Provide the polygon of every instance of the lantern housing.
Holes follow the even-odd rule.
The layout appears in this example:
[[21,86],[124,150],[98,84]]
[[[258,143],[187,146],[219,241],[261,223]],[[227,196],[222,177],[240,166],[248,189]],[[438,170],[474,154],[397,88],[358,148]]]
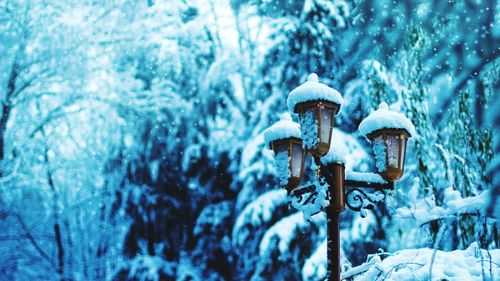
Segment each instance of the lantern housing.
[[289,120],[282,120],[267,129],[264,133],[264,138],[267,145],[273,150],[275,157],[275,164],[276,172],[280,185],[288,190],[289,192],[300,184],[302,178],[306,153],[303,147],[302,140],[300,137],[300,129],[298,124]]
[[372,143],[375,156],[377,170],[382,177],[389,182],[394,182],[400,179],[404,172],[404,164],[408,139],[412,136],[416,135],[415,129],[411,121],[401,113],[389,110],[387,103],[383,102],[379,105],[379,109],[372,113],[361,122],[358,129],[362,135],[365,135]]
[[394,182],[398,180],[403,176],[404,170],[404,164],[406,152],[407,142],[410,136],[410,134],[404,129],[397,129],[385,128],[372,132],[367,136],[373,144],[375,155],[377,168],[381,176],[389,182]]
[[301,134],[304,148],[308,150],[314,157],[320,157],[325,155],[329,150],[333,127],[334,127],[334,117],[339,112],[340,106],[343,102],[341,95],[335,89],[331,88],[324,84],[318,82],[318,76],[314,73],[309,75],[306,82],[292,91],[289,95],[287,102],[290,111],[299,115]]
[[329,150],[333,127],[334,127],[334,119],[335,115],[338,111],[339,105],[326,101],[315,101],[311,102],[307,102],[296,105],[296,113],[298,113],[301,126],[302,133],[305,148],[309,150],[313,156],[318,157],[326,155]]
[[271,148],[275,154],[277,175],[280,181],[280,185],[290,191],[297,187],[300,183],[303,175],[305,158],[305,151],[302,146],[302,140],[298,138],[288,138],[286,139],[282,139],[271,142]]

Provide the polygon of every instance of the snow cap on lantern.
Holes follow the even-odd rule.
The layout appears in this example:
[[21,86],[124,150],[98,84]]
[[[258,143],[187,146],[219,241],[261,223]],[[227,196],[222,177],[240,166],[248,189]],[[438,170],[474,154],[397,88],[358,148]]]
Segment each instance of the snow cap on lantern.
[[291,120],[291,118],[285,118],[265,130],[264,135],[265,144],[274,151],[276,164],[276,172],[280,185],[290,191],[299,185],[302,177],[305,158],[305,151],[302,146],[301,135],[299,125]]
[[377,110],[372,113],[360,123],[358,129],[360,133],[368,138],[372,142],[375,155],[377,170],[383,178],[390,182],[394,182],[402,177],[404,170],[404,163],[408,138],[416,135],[414,126],[410,120],[402,114],[394,111],[389,110],[387,103],[382,102]]
[[318,76],[316,73],[312,73],[307,77],[307,81],[298,87],[291,91],[288,97],[287,101],[287,105],[290,112],[296,112],[297,106],[302,103],[316,101],[321,100],[329,102],[338,105],[337,111],[343,103],[343,99],[340,93],[336,90],[324,84],[319,82]]
[[300,127],[298,123],[292,121],[290,115],[283,115],[281,120],[271,126],[264,131],[264,138],[266,146],[273,148],[272,147],[272,142],[289,138],[294,138],[301,139]]
[[334,117],[338,112],[343,102],[343,99],[339,92],[318,81],[318,77],[315,73],[311,73],[308,77],[306,82],[290,92],[287,100],[287,104],[290,111],[298,114],[300,123],[301,132],[304,148],[310,151],[313,156],[318,157],[324,156],[328,152],[330,144],[332,131],[334,124]]
[[373,112],[361,122],[358,128],[359,132],[364,136],[369,137],[370,134],[378,130],[385,129],[402,129],[406,130],[410,137],[416,135],[415,128],[411,121],[404,115],[400,113],[395,111],[389,110],[387,102],[382,102],[379,106],[378,110]]

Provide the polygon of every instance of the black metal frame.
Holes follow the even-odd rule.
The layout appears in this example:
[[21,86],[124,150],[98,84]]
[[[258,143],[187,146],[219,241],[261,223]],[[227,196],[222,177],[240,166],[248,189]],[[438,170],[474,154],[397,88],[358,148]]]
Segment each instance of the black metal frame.
[[[357,212],[361,211],[363,209],[373,210],[375,205],[384,202],[387,196],[386,191],[394,189],[394,183],[389,182],[385,183],[378,183],[356,180],[345,180],[346,192],[346,206],[350,209]],[[314,183],[310,185],[299,187],[289,192],[288,196],[297,197],[299,204],[303,199],[305,194],[312,193],[305,199],[304,204],[305,204],[314,199],[313,197],[317,194]],[[378,195],[380,199],[374,197]],[[369,203],[364,203],[366,199]]]

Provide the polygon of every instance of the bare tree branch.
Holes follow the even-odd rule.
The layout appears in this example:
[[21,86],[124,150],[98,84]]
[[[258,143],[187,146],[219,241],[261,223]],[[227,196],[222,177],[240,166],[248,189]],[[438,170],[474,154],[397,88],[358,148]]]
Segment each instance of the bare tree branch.
[[55,266],[54,262],[52,260],[46,252],[40,247],[31,233],[29,229],[20,215],[16,214],[14,214],[15,217],[21,226],[26,235],[27,240],[28,239],[35,249],[40,255],[43,258],[47,261],[53,266]]

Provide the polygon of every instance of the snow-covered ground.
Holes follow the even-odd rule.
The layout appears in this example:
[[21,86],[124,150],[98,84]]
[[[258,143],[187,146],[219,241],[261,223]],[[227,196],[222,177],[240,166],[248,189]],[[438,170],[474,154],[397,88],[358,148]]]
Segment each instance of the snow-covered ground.
[[349,269],[342,274],[343,278],[354,278],[355,281],[374,281],[378,280],[395,281],[436,280],[463,281],[468,280],[472,281],[475,280],[500,280],[500,250],[498,249],[488,251],[480,248],[477,243],[473,243],[466,250],[457,250],[448,252],[426,248],[402,250],[392,254],[376,256],[371,257],[366,263],[357,267]]

